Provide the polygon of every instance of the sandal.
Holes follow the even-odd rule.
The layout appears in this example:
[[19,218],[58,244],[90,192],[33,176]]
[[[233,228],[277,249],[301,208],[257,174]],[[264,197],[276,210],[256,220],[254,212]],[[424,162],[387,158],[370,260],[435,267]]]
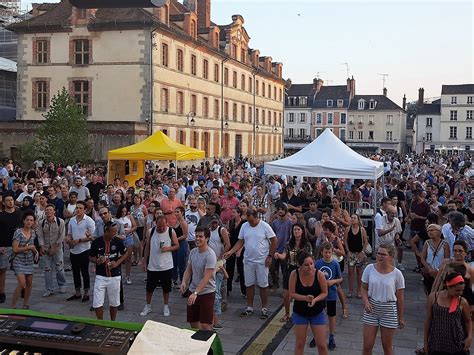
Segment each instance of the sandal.
[[342,318],[347,319],[349,317],[349,313],[347,308],[344,308],[342,314]]
[[281,318],[280,317],[280,322],[282,323],[286,323],[290,320],[290,316],[286,314]]

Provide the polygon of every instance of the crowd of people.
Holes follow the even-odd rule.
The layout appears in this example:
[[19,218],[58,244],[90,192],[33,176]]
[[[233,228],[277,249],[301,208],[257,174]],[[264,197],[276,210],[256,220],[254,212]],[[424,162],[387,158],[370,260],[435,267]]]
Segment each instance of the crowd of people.
[[[29,309],[35,268],[42,267],[44,276],[44,297],[73,291],[63,299],[67,302],[80,301],[90,306],[101,320],[106,296],[111,319],[116,320],[117,311],[124,308],[124,285],[145,281],[144,307],[140,315],[145,317],[158,306],[152,300],[155,289],[161,288],[163,296],[162,315],[170,316],[169,296],[173,289],[179,290],[187,302],[187,321],[195,328],[218,331],[222,329],[221,314],[227,310],[229,294],[245,296],[247,305],[239,317],[251,317],[256,311],[255,294],[258,288],[259,316],[263,321],[271,315],[268,306],[269,289],[282,290],[285,314],[279,321],[294,323],[296,337],[295,354],[303,354],[309,325],[314,337],[308,346],[317,348],[320,355],[336,348],[337,306],[339,300],[342,319],[350,317],[347,298],[357,297],[363,304],[363,354],[371,354],[379,328],[385,354],[393,354],[393,340],[396,329],[404,327],[404,250],[412,248],[418,263],[413,272],[420,272],[427,298],[427,313],[423,348],[416,350],[421,354],[461,354],[471,346],[471,316],[474,304],[472,260],[474,256],[474,170],[470,155],[386,155],[370,156],[384,163],[384,178],[378,181],[284,176],[265,176],[264,165],[247,159],[207,162],[178,169],[172,162],[164,166],[148,162],[145,177],[130,182],[119,177],[107,183],[107,170],[101,167],[65,166],[37,161],[32,169],[23,169],[9,160],[0,165],[0,303],[6,303],[8,291],[11,295],[11,307],[16,308],[22,299],[24,309]],[[12,269],[18,284],[14,290],[5,290],[7,269]],[[75,290],[67,290],[66,271],[71,271]],[[375,211],[370,218],[360,212],[367,205]],[[144,278],[137,280],[140,269]]]

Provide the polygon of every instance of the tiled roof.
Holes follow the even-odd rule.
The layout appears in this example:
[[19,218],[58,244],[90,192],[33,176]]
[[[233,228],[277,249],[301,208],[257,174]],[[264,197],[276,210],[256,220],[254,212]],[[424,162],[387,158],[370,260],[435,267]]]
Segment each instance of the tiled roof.
[[347,89],[347,85],[340,85],[336,86],[322,86],[319,92],[317,92],[313,105],[314,108],[327,108],[327,100],[333,100],[333,108],[337,107],[337,100],[341,99],[345,101],[344,102],[342,108],[347,108],[349,104],[350,93]]
[[288,96],[309,96],[314,94],[313,84],[292,84],[290,88],[287,92]]
[[474,84],[463,84],[459,85],[442,85],[442,90],[441,94],[474,94]]
[[72,6],[69,1],[63,0],[50,9],[46,12],[38,16],[10,25],[8,29],[15,31],[32,33],[38,31],[68,31],[70,26],[69,22]]
[[370,110],[373,111],[396,110],[400,110],[403,111],[403,109],[387,97],[383,95],[355,95],[353,99],[352,99],[350,103],[349,110],[362,111],[358,107],[358,103],[360,99],[365,100],[364,110],[369,110],[369,102],[372,100],[376,101],[377,103],[374,109]]
[[417,109],[417,115],[428,115],[430,114],[437,115],[435,114],[440,115],[441,113],[441,107],[440,103],[435,103],[437,104],[432,103],[430,104],[423,104],[423,106],[418,108]]

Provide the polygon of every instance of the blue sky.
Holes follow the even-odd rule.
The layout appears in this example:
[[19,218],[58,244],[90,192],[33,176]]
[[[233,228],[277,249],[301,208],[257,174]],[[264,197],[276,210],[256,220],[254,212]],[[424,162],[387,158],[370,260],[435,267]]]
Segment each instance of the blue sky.
[[[329,85],[345,84],[347,75],[344,63],[349,63],[349,72],[356,80],[356,94],[381,94],[383,85],[381,73],[387,73],[386,86],[391,99],[400,105],[404,92],[409,101],[416,100],[419,87],[424,87],[426,98],[439,96],[442,84],[474,83],[473,73],[474,59],[473,51],[474,33],[473,3],[469,1],[423,1],[413,2],[402,0],[395,2],[380,0],[358,1],[316,0],[298,1],[266,0],[250,1],[212,0],[211,17],[214,22],[220,24],[230,23],[232,14],[241,14],[245,20],[245,27],[251,38],[250,47],[259,49],[262,55],[268,55],[284,64],[284,78],[291,78],[293,83],[310,83],[317,74]],[[32,1],[23,1],[23,8]]]

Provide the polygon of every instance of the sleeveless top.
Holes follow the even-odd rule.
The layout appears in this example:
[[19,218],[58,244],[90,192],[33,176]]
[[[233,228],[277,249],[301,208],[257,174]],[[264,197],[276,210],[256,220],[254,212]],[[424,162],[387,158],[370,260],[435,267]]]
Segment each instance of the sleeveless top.
[[352,227],[350,227],[348,233],[348,238],[347,242],[349,251],[354,253],[358,253],[362,251],[363,249],[363,240],[361,230],[360,226],[357,234],[353,234]]
[[444,247],[447,242],[443,239],[440,240],[437,250],[432,243],[431,239],[430,239],[425,242],[428,246],[427,251],[427,255],[426,260],[431,267],[435,269],[439,269],[445,256],[444,255]]
[[[293,307],[293,312],[298,314],[302,316],[311,317],[316,316],[322,312],[324,308],[325,302],[321,301],[317,302],[313,307],[308,307],[308,303],[305,301],[299,301],[295,300]],[[321,288],[319,284],[317,276],[320,271],[316,270],[313,283],[311,286],[303,286],[300,280],[299,270],[296,268],[296,283],[295,292],[301,295],[312,295],[316,298],[321,292]]]
[[466,334],[464,327],[463,317],[460,302],[455,312],[449,314],[449,307],[440,306],[437,302],[438,293],[435,293],[435,300],[432,306],[432,315],[430,336],[428,341],[428,345],[430,352],[437,352],[449,354],[457,353],[463,350],[463,344]]

